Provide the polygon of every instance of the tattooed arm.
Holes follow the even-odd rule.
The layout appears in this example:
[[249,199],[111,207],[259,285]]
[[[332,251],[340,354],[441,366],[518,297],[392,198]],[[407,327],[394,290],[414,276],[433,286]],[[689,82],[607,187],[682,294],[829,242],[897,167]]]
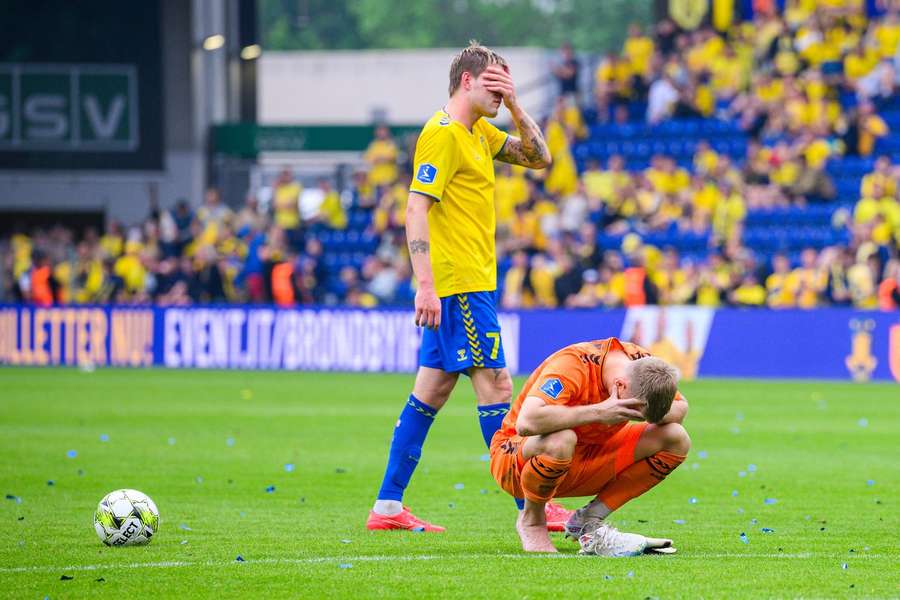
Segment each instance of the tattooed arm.
[[501,161],[537,169],[546,168],[553,162],[546,142],[540,129],[532,118],[522,108],[517,106],[515,110],[511,111],[514,123],[522,138],[510,135],[502,148],[495,158]]
[[552,162],[551,154],[541,131],[535,122],[517,102],[513,81],[507,70],[497,65],[492,65],[487,67],[483,75],[486,89],[502,96],[504,104],[510,112],[514,123],[521,137],[509,136],[501,150],[495,158],[504,162],[515,164],[537,169],[548,167]]
[[430,240],[429,235],[428,212],[434,202],[433,198],[414,192],[409,192],[406,214],[406,227],[407,243],[411,261],[418,288],[415,298],[415,322],[417,326],[428,327],[437,329],[441,319],[441,305],[436,293],[430,258]]

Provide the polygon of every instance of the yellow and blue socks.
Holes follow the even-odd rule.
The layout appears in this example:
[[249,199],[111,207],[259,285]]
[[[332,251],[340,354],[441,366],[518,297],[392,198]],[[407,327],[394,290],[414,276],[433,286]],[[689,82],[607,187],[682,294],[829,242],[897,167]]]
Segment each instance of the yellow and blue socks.
[[435,409],[421,402],[411,393],[396,423],[390,449],[388,463],[374,509],[377,514],[392,515],[402,511],[402,496],[420,459],[424,441],[437,413]]
[[[497,403],[497,404],[477,406],[479,422],[484,440],[489,451],[493,434],[500,428],[505,417],[509,411],[510,403]],[[519,511],[524,508],[524,499],[514,498]]]

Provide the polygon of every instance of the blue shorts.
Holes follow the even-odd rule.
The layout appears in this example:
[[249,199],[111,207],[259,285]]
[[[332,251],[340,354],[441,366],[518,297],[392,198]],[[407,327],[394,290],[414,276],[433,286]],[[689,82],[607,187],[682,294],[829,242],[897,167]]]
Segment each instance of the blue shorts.
[[441,298],[441,321],[438,330],[424,329],[419,354],[419,365],[451,372],[465,371],[471,367],[502,368],[506,366],[496,309],[496,292],[471,292]]

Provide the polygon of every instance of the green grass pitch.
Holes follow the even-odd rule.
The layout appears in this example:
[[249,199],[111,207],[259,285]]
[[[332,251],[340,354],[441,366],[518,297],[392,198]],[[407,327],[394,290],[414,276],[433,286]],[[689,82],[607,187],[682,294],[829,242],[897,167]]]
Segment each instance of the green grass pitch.
[[[900,597],[898,441],[900,437],[900,396],[897,385],[708,380],[681,385],[692,406],[686,424],[694,442],[690,457],[666,482],[613,515],[621,529],[675,539],[677,556],[610,559],[576,556],[576,545],[554,536],[561,557],[525,556],[514,531],[515,505],[490,479],[469,384],[464,379],[435,423],[405,500],[418,515],[448,527],[446,535],[366,531],[363,523],[380,481],[393,424],[413,380],[407,375],[130,370],[0,369],[0,508],[0,594],[15,598],[156,597],[391,597],[433,598],[682,597]],[[106,492],[126,486],[142,490],[157,502],[162,516],[161,531],[147,547],[105,548],[96,537],[91,522],[96,504]]]

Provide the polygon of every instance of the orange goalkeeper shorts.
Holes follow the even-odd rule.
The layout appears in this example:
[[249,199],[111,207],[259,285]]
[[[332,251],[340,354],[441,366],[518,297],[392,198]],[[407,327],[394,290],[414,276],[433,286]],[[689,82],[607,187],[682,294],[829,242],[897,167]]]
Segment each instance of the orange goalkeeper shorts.
[[[635,462],[634,457],[635,448],[640,437],[647,426],[646,422],[629,422],[601,444],[577,444],[570,468],[560,483],[555,496],[564,497],[594,496],[620,473]],[[509,437],[498,432],[492,439],[490,469],[493,476],[503,490],[517,498],[523,498],[524,494],[521,485],[521,472],[526,460],[523,455],[522,451],[526,437],[516,435]]]

